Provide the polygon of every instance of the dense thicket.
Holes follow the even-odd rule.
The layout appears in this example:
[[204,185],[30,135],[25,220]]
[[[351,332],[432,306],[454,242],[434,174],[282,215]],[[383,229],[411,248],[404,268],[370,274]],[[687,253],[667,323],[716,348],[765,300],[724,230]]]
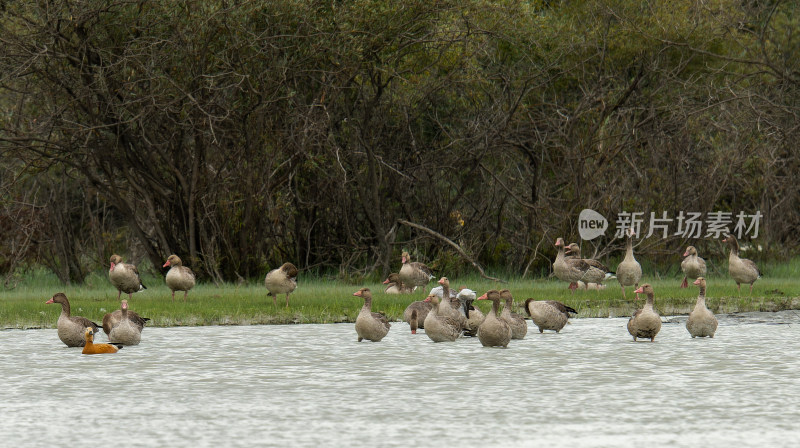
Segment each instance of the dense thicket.
[[[160,266],[169,253],[178,253],[200,274],[218,281],[257,277],[287,259],[306,269],[338,270],[344,275],[388,272],[403,247],[444,271],[465,270],[465,256],[485,265],[525,272],[547,270],[558,235],[576,241],[578,211],[589,207],[613,220],[619,211],[665,212],[762,211],[759,242],[768,254],[784,255],[797,247],[798,207],[798,89],[800,80],[799,11],[794,2],[716,1],[643,2],[639,1],[309,1],[26,1],[0,0],[0,270],[8,273],[28,263],[45,263],[65,282],[80,281],[115,252]],[[647,238],[639,250],[652,259],[675,260],[685,237]],[[603,257],[622,247],[611,232],[583,250]],[[459,244],[461,255],[442,239],[407,223],[419,224]],[[703,246],[718,252],[720,245],[704,239]]]

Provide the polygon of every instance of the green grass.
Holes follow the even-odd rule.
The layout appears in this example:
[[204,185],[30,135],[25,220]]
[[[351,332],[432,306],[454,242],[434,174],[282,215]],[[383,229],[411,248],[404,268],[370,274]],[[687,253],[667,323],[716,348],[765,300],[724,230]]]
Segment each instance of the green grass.
[[[181,292],[177,293],[175,302],[161,278],[144,277],[148,290],[133,295],[129,307],[144,317],[151,318],[150,326],[189,326],[353,322],[363,302],[352,294],[363,286],[368,287],[374,292],[373,310],[384,312],[391,319],[400,320],[404,309],[412,300],[422,300],[435,282],[431,282],[426,289],[411,295],[385,295],[379,282],[355,284],[330,279],[305,277],[300,275],[298,288],[290,297],[290,307],[286,309],[280,296],[276,308],[260,282],[232,285],[198,284],[189,294],[185,303]],[[55,292],[65,292],[70,300],[73,314],[89,318],[99,323],[105,313],[118,309],[117,292],[110,284],[104,272],[93,273],[81,286],[63,286],[53,276],[43,271],[26,274],[16,287],[0,292],[0,328],[54,328],[60,311],[60,306],[44,304]],[[506,283],[496,283],[474,276],[462,278],[451,278],[451,285],[466,285],[481,294],[489,289],[510,288],[518,304],[528,297],[560,300],[579,311],[579,317],[606,317],[627,316],[642,303],[633,301],[632,287],[627,290],[627,300],[623,300],[618,283],[612,278],[605,290],[568,292],[566,284],[555,279],[511,279]],[[752,298],[748,296],[749,286],[743,286],[741,296],[737,294],[735,283],[727,277],[708,277],[707,305],[716,313],[794,309],[800,307],[800,258],[789,263],[765,267],[765,277],[756,282]],[[693,308],[698,289],[692,285],[687,289],[678,288],[682,277],[671,276],[667,278],[644,278],[642,283],[652,283],[656,296],[656,307],[662,315],[686,314]],[[475,303],[484,311],[488,311],[489,303]]]

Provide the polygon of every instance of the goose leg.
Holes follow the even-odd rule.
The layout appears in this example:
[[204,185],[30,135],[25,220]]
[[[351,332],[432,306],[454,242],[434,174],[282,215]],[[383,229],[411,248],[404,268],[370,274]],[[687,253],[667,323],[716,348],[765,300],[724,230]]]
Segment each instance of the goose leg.
[[289,305],[289,293],[287,293],[286,296],[286,306],[288,309]]
[[685,276],[681,285],[680,288],[688,288],[688,284],[687,277]]
[[186,302],[188,293],[188,291],[184,291],[184,302]]
[[172,294],[172,300],[174,303],[174,296],[175,292],[173,289]]
[[621,286],[623,298],[624,301],[626,299],[626,295],[625,288],[624,286]]

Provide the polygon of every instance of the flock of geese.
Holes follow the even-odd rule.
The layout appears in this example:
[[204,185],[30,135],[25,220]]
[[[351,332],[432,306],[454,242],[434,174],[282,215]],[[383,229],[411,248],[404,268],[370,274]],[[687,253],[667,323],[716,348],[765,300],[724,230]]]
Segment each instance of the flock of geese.
[[[451,342],[463,336],[476,336],[483,346],[506,348],[512,339],[524,339],[528,328],[524,317],[512,312],[513,297],[509,289],[497,290],[493,289],[478,297],[475,291],[462,286],[456,291],[451,289],[448,277],[442,277],[424,300],[412,302],[404,312],[403,320],[409,324],[413,335],[421,328],[433,342]],[[627,229],[626,254],[614,273],[597,260],[581,258],[577,243],[566,245],[562,237],[555,242],[558,253],[553,265],[553,273],[561,280],[567,282],[572,293],[582,283],[588,288],[616,277],[621,287],[624,299],[626,286],[633,286],[637,301],[640,293],[647,296],[644,306],[636,311],[628,322],[627,327],[634,340],[647,339],[654,340],[661,327],[661,319],[654,307],[654,291],[650,284],[639,285],[643,270],[633,254],[633,229]],[[148,320],[129,310],[127,300],[121,300],[120,309],[104,315],[101,326],[86,318],[71,315],[69,301],[64,293],[56,293],[46,304],[57,303],[63,306],[57,324],[59,339],[69,347],[83,347],[83,354],[114,353],[122,346],[140,344],[142,330]],[[693,279],[700,291],[695,306],[685,325],[692,337],[713,337],[717,327],[717,319],[705,305],[706,265],[694,246],[688,246],[681,267],[685,277],[680,287],[688,287],[688,279]],[[408,252],[403,252],[401,258],[402,266],[399,272],[390,274],[384,282],[386,294],[408,294],[428,284],[434,277],[430,268],[419,262],[412,262]],[[560,332],[576,310],[558,301],[529,299],[524,301],[524,310],[541,333],[545,330]],[[385,315],[372,311],[372,295],[369,288],[363,288],[353,294],[365,301],[354,325],[359,340],[381,341],[388,333],[391,325]],[[118,301],[122,293],[131,294],[145,289],[136,266],[124,263],[119,255],[110,256],[109,280],[118,289]],[[741,283],[750,284],[751,295],[754,282],[762,275],[753,261],[739,257],[739,243],[733,235],[727,235],[722,241],[730,246],[729,273],[740,289]],[[289,307],[289,295],[297,288],[298,268],[288,262],[266,274],[265,285],[277,307],[277,295],[284,294]],[[171,267],[164,279],[174,298],[175,291],[184,291],[184,302],[195,283],[195,274],[187,267],[183,266],[180,258],[173,254],[168,257],[163,267]],[[472,305],[475,300],[488,300],[492,302],[491,310],[485,315]],[[102,326],[110,344],[95,344],[94,338]]]

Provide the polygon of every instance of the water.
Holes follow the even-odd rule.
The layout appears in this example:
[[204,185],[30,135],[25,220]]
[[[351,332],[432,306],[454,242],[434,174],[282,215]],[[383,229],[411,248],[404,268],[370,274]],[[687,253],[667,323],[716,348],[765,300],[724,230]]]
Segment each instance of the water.
[[800,438],[800,344],[800,317],[794,312],[721,316],[716,339],[691,339],[682,320],[664,324],[655,342],[632,342],[625,328],[626,319],[576,319],[559,334],[530,331],[524,341],[513,341],[507,350],[482,348],[476,338],[434,345],[424,334],[411,335],[406,324],[397,322],[381,343],[357,342],[353,324],[231,327],[145,328],[141,345],[125,348],[115,355],[86,356],[61,344],[54,330],[0,331],[0,432],[4,446],[74,446],[81,442],[97,446],[310,446],[565,446],[596,447],[647,444],[651,446],[794,446]]

